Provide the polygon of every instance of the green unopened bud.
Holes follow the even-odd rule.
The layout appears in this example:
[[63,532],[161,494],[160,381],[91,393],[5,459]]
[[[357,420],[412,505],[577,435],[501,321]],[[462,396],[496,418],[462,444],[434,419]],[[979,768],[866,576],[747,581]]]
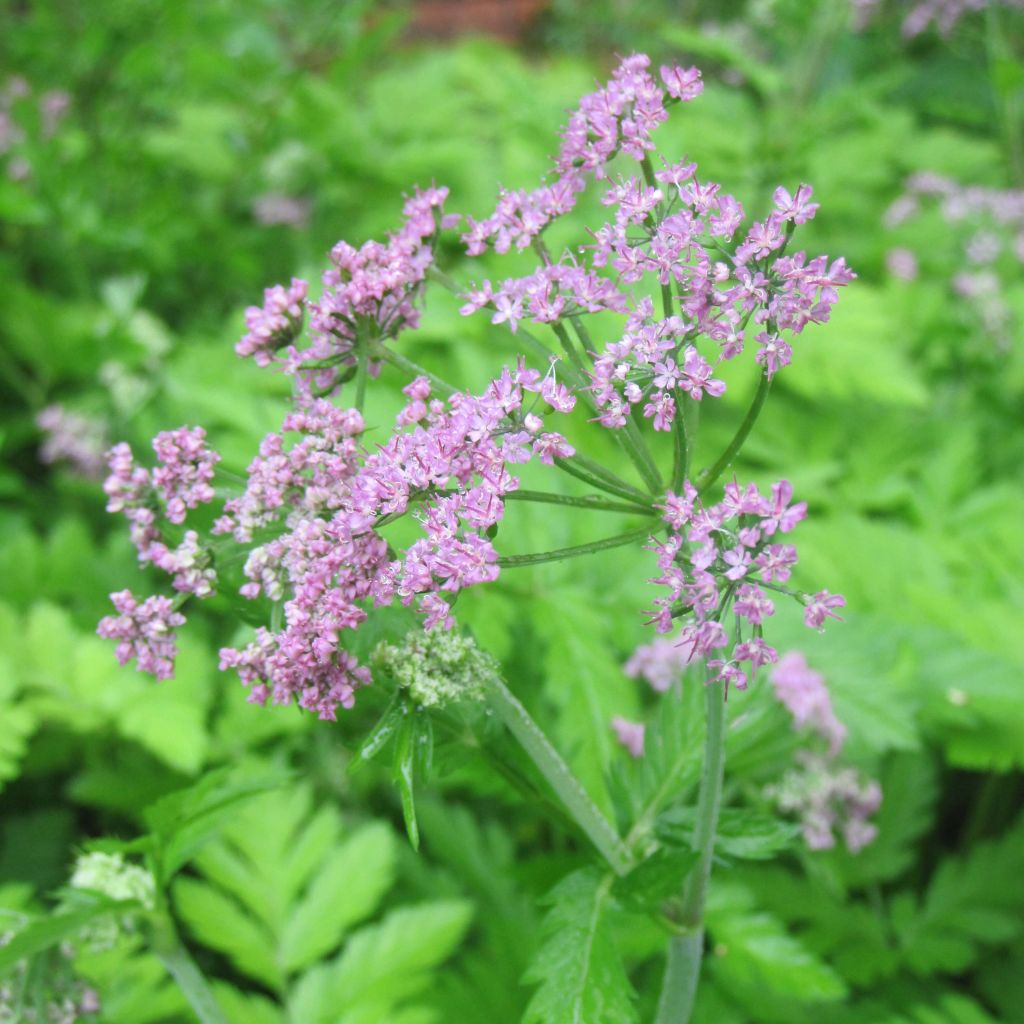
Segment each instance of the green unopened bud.
[[424,707],[435,707],[461,700],[478,700],[482,698],[487,681],[497,673],[498,665],[492,657],[479,649],[472,638],[450,631],[437,628],[426,631],[413,631],[408,634],[401,645],[381,645],[377,651],[377,659],[381,666],[393,676],[400,687],[406,689],[414,702]]
[[114,900],[134,900],[151,910],[155,902],[155,885],[153,877],[146,869],[126,862],[120,854],[106,854],[99,851],[81,855],[76,862],[70,881],[72,887],[100,892]]

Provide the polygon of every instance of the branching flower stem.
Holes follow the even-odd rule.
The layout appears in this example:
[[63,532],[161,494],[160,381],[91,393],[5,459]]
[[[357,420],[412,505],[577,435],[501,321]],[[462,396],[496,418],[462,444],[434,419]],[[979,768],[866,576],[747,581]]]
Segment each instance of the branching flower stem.
[[625,533],[601,540],[559,549],[522,555],[503,556],[498,558],[498,565],[504,568],[516,568],[579,557],[599,551],[627,545],[650,536],[652,532],[652,526],[644,526]]
[[704,946],[704,911],[720,807],[724,768],[725,699],[722,680],[706,684],[705,696],[706,714],[705,756],[698,798],[694,845],[699,859],[687,879],[683,889],[681,923],[685,931],[671,938],[668,945],[666,966],[655,1024],[686,1024],[691,1016],[699,978]]
[[704,470],[697,478],[696,485],[700,494],[704,495],[714,484],[728,467],[741,449],[756,422],[767,398],[771,385],[771,378],[763,373],[751,404],[744,419],[726,448],[712,466]]
[[633,865],[632,856],[614,827],[597,806],[547,737],[526,709],[499,677],[494,676],[488,690],[488,699],[494,711],[510,731],[551,787],[570,816],[617,875],[625,875]]

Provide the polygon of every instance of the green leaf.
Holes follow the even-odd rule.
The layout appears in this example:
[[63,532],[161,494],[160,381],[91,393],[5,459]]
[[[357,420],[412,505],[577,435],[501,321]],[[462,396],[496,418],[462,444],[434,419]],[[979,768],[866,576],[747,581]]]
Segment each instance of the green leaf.
[[542,927],[542,943],[525,977],[539,986],[527,1008],[523,1024],[548,1024],[555,1021],[577,1024],[632,1024],[637,1018],[634,1002],[634,992],[610,933],[606,917],[609,907],[613,876],[602,874],[597,868],[584,868],[567,876],[545,898],[550,908]]
[[783,924],[773,915],[757,909],[749,890],[737,885],[720,882],[710,888],[707,909],[707,926],[713,938],[715,953],[713,970],[717,983],[727,989],[734,987],[749,993],[765,990],[779,996],[796,997],[804,1001],[834,1001],[844,997],[847,990],[843,981],[836,972],[787,931]]
[[236,812],[240,804],[283,784],[287,777],[282,773],[267,773],[245,776],[226,768],[208,774],[194,786],[168,795],[147,808],[144,816],[156,842],[162,878],[166,881],[196,854],[223,826]]
[[[740,859],[763,860],[772,858],[781,851],[790,847],[800,830],[799,826],[756,811],[740,808],[724,808],[720,813],[715,839],[715,852]],[[691,844],[696,821],[696,807],[671,808],[659,817],[655,831],[659,838],[676,846]]]
[[305,974],[292,993],[288,1005],[289,1020],[297,1024],[332,1024],[340,1019],[353,1021],[372,1020],[385,1024],[392,1019],[390,1013],[404,1001],[429,987],[431,980],[430,970],[449,956],[462,939],[471,918],[471,906],[464,901],[448,900],[401,908],[388,914],[381,923],[363,928],[353,934],[342,954],[331,963],[315,967]]
[[[354,833],[318,867],[317,874],[304,897],[291,914],[281,935],[279,959],[286,971],[293,971],[307,965],[336,948],[351,925],[371,913],[393,882],[395,847],[393,834],[384,823],[371,823]],[[359,885],[352,885],[353,878],[359,878]]]
[[275,959],[273,937],[263,925],[241,907],[238,902],[211,885],[188,877],[180,877],[173,885],[174,902],[178,913],[198,940],[208,947],[228,956],[238,969],[249,976],[273,988],[281,988],[284,980],[283,973]]
[[612,894],[624,908],[640,912],[657,912],[664,903],[681,895],[683,882],[698,860],[698,854],[691,850],[662,850],[657,851],[639,864],[627,875],[616,879],[612,889]]
[[937,869],[920,904],[908,893],[893,902],[892,915],[906,962],[916,973],[929,974],[939,971],[959,973],[975,962],[984,946],[1004,943],[1021,933],[1024,923],[1024,890],[1020,883],[1024,870],[1024,817],[998,840],[977,843],[964,857],[947,859]]

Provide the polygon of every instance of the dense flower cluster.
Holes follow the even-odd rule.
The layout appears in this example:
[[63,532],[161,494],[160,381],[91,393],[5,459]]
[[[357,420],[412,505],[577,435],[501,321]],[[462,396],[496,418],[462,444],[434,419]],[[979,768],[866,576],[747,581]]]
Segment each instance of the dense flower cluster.
[[171,600],[161,595],[150,596],[140,603],[127,589],[110,595],[118,615],[105,617],[99,624],[97,633],[104,638],[118,640],[117,659],[122,666],[135,659],[140,671],[149,672],[159,679],[171,678],[174,673],[174,661],[177,651],[175,630],[185,623],[185,617],[175,610]]
[[[458,220],[442,213],[447,189],[418,190],[404,205],[404,225],[383,242],[335,245],[319,299],[302,279],[266,290],[263,307],[249,308],[238,354],[293,375],[297,397],[279,432],[267,434],[250,466],[244,492],[226,502],[210,541],[183,525],[189,511],[212,498],[213,455],[199,429],[162,433],[154,444],[160,463],[152,472],[137,466],[126,444],[110,452],[109,510],[127,515],[140,559],[171,573],[179,601],[115,595],[120,617],[105,619],[100,631],[121,641],[119,656],[169,675],[178,606],[186,595],[204,597],[217,585],[213,557],[223,546],[243,546],[245,598],[271,603],[270,621],[246,645],[221,651],[221,667],[236,669],[255,703],[294,701],[330,720],[372,677],[348,650],[344,633],[358,629],[373,608],[398,603],[416,608],[426,628],[453,626],[452,605],[462,589],[497,579],[501,563],[493,541],[509,495],[520,487],[516,467],[531,461],[560,466],[631,502],[626,508],[651,515],[658,474],[649,452],[644,462],[630,421],[624,446],[646,470],[648,493],[615,483],[615,475],[577,454],[548,420],[584,402],[605,426],[622,427],[637,405],[658,430],[670,429],[680,401],[723,392],[714,367],[742,352],[745,332],[756,327],[757,360],[768,378],[792,357],[784,334],[824,320],[851,273],[843,261],[786,252],[795,229],[816,213],[809,186],[775,190],[773,212],[742,232],[743,206],[685,163],[654,168],[652,134],[672,101],[694,99],[703,87],[697,70],[663,66],[656,81],[644,56],[624,59],[609,84],[584,99],[565,131],[554,184],[530,193],[504,193],[492,218],[470,223],[464,239],[471,253],[536,245],[543,262],[533,273],[493,286],[488,280],[466,297],[465,314],[488,308],[492,320],[516,332],[523,320],[550,326],[566,348],[568,324],[581,343],[565,363],[540,343],[543,367],[508,366],[479,393],[457,390],[425,374],[385,343],[419,322],[419,300],[440,232]],[[664,508],[669,540],[657,545],[661,577],[670,594],[656,602],[658,629],[665,632],[680,612],[693,613],[675,660],[710,656],[715,675],[740,686],[775,653],[760,638],[761,623],[773,610],[765,589],[783,589],[796,553],[776,540],[804,516],[783,482],[767,498],[730,484],[722,504],[704,507],[688,482],[682,495],[668,494]],[[552,218],[571,209],[589,179],[609,179],[609,162],[618,155],[642,163],[645,177],[608,182],[605,199],[615,216],[595,234],[584,261],[550,259],[538,236]],[[369,440],[361,410],[366,384],[386,359],[407,371],[406,402],[390,435]],[[582,317],[609,312],[626,317],[626,334],[600,354],[587,342]],[[807,624],[818,628],[843,600],[824,591],[807,600]],[[397,551],[390,541],[387,524],[408,514],[420,525],[421,535]],[[665,689],[672,673],[638,654],[635,671]],[[664,318],[633,287],[645,276],[663,294]],[[751,634],[728,645],[720,622],[730,610]],[[327,396],[354,377],[356,408],[338,408]],[[643,745],[635,727],[621,733],[632,749]]]
[[[535,458],[545,463],[574,453],[562,435],[544,430],[541,416],[524,410],[524,395],[534,393],[540,401],[568,401],[553,380],[521,364],[513,371],[506,369],[480,397],[457,392],[446,403],[430,399],[430,382],[419,377],[405,389],[409,400],[393,436],[372,453],[363,454],[356,441],[363,429],[362,418],[353,410],[340,411],[324,399],[313,402],[287,417],[284,430],[300,433],[301,439],[286,451],[282,435],[269,435],[252,465],[245,495],[227,505],[227,514],[217,524],[218,532],[232,531],[239,542],[251,541],[254,531],[284,517],[287,531],[251,552],[246,565],[245,597],[266,596],[284,603],[284,628],[277,633],[262,629],[248,648],[222,651],[222,667],[236,667],[256,702],[297,700],[326,719],[334,716],[337,705],[350,706],[356,689],[370,681],[370,674],[339,646],[339,631],[357,628],[367,616],[365,605],[414,604],[423,614],[426,627],[451,625],[450,603],[461,589],[498,578],[497,554],[486,532],[504,516],[504,496],[519,486],[509,467]],[[384,521],[405,514],[414,503],[424,535],[396,558],[377,529]]]
[[799,652],[791,651],[781,657],[771,671],[770,676],[776,698],[784,705],[793,718],[795,727],[815,732],[827,741],[830,756],[836,756],[841,750],[847,735],[847,729],[835,715],[824,677],[809,667],[804,656]]
[[802,750],[797,756],[798,767],[787,773],[778,785],[768,788],[766,795],[775,800],[781,811],[797,814],[800,818],[806,843],[813,850],[830,849],[835,845],[838,830],[850,852],[856,852],[872,842],[877,834],[877,827],[867,819],[880,808],[882,797],[881,786],[874,780],[863,781],[854,768],[837,766],[830,756]]
[[477,700],[482,699],[487,682],[500,670],[494,659],[480,649],[472,638],[456,631],[434,630],[410,632],[400,645],[380,645],[374,660],[394,678],[399,687],[407,692],[414,703],[422,707],[441,707],[463,700]]
[[498,253],[527,248],[552,220],[574,208],[577,196],[586,186],[587,177],[605,178],[609,162],[621,152],[639,161],[655,148],[650,136],[655,128],[667,119],[666,105],[671,101],[693,101],[703,90],[700,72],[695,68],[661,67],[662,88],[649,71],[650,59],[643,54],[624,59],[605,86],[584,97],[563,131],[561,149],[553,167],[558,180],[529,192],[523,190],[502,192],[494,213],[480,222],[468,217],[468,231],[462,236],[470,255],[480,255],[490,243]]
[[[449,191],[444,187],[416,191],[403,205],[404,224],[384,242],[370,241],[357,248],[342,240],[330,251],[330,266],[322,275],[323,291],[318,300],[307,300],[308,283],[295,278],[287,289],[280,285],[265,291],[263,307],[251,307],[246,314],[248,332],[235,347],[241,356],[253,356],[258,365],[265,366],[276,361],[305,391],[326,394],[351,377],[361,357],[365,356],[371,374],[378,372],[380,359],[374,346],[420,323],[417,303],[425,277],[434,257],[433,240],[441,228],[452,226],[460,218],[443,215],[442,208]],[[310,331],[306,344],[299,344],[307,311]]]
[[[842,287],[854,278],[844,260],[785,253],[795,227],[809,221],[818,209],[809,186],[801,185],[794,194],[781,187],[774,192],[774,211],[736,238],[745,217],[742,203],[716,183],[699,181],[696,164],[683,161],[653,169],[651,132],[665,119],[666,99],[694,99],[702,89],[697,69],[661,68],[664,91],[649,74],[647,57],[624,60],[607,87],[588,97],[571,118],[556,165],[559,181],[530,193],[504,193],[493,217],[472,225],[464,238],[471,254],[483,251],[490,240],[498,251],[531,245],[552,219],[570,210],[589,175],[606,178],[608,161],[620,152],[644,165],[644,175],[621,179],[606,189],[602,202],[615,211],[614,220],[595,231],[593,244],[584,248],[590,266],[567,256],[555,262],[538,243],[544,262],[534,273],[505,280],[497,289],[488,279],[466,296],[464,315],[488,306],[494,323],[507,323],[513,331],[523,319],[544,325],[606,310],[630,314],[624,335],[598,356],[591,372],[593,398],[605,427],[622,428],[632,407],[639,405],[657,430],[669,430],[684,395],[696,400],[722,394],[726,384],[713,378],[713,366],[697,349],[701,335],[716,344],[716,363],[739,355],[749,339],[756,344],[755,358],[769,378],[792,360],[792,349],[783,332],[799,333],[810,323],[825,323]],[[631,287],[646,276],[662,291],[663,317],[656,317],[651,299],[634,300]],[[613,270],[615,279],[599,276],[597,270]],[[590,339],[573,323],[585,348]]]
[[[835,609],[845,604],[843,597],[825,591],[803,596],[785,587],[797,558],[795,546],[777,542],[778,537],[793,530],[806,515],[806,503],[792,504],[792,487],[786,480],[773,485],[770,496],[763,496],[752,483],[744,488],[734,481],[726,485],[723,501],[705,506],[692,484],[685,484],[683,495],[667,494],[662,517],[669,529],[668,540],[655,544],[661,574],[654,582],[667,588],[667,595],[655,599],[654,621],[660,633],[670,632],[676,616],[690,612],[693,621],[682,628],[678,638],[689,659],[707,658],[711,678],[744,690],[761,666],[777,662],[777,651],[762,639],[762,625],[776,610],[766,591],[774,590],[799,596],[805,605],[805,625],[820,629],[828,618],[838,618]],[[725,616],[731,612],[736,625],[731,634],[725,625]]]
[[[919,173],[907,179],[905,192],[890,206],[885,218],[886,226],[896,229],[919,216],[929,207],[937,207],[949,230],[960,238],[962,261],[951,281],[952,289],[966,300],[985,333],[1001,348],[1009,346],[1013,332],[1013,317],[1010,303],[1005,296],[1007,286],[1016,280],[1024,263],[1024,189],[1000,190],[976,185],[963,185],[949,178],[933,173]],[[889,252],[889,269],[898,277],[909,280],[917,276],[917,260],[911,251],[901,247]]]

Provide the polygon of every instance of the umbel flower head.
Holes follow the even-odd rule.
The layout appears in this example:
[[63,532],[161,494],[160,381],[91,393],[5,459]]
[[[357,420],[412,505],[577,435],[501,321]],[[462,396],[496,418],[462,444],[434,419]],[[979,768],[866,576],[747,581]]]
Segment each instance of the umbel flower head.
[[[140,560],[167,574],[176,598],[115,595],[119,616],[104,619],[99,632],[119,640],[118,657],[165,678],[170,676],[184,604],[214,594],[222,559],[245,565],[241,595],[267,614],[248,642],[221,650],[221,668],[236,670],[254,703],[295,703],[330,721],[374,678],[351,651],[350,638],[376,609],[397,603],[417,610],[427,632],[422,650],[409,648],[416,668],[393,666],[413,698],[425,704],[450,698],[451,673],[430,670],[422,660],[456,656],[434,633],[454,628],[456,599],[465,588],[496,581],[504,569],[544,558],[505,555],[496,532],[512,500],[537,500],[520,486],[520,466],[530,463],[567,473],[620,500],[618,510],[644,516],[647,525],[622,536],[655,549],[664,595],[654,600],[654,619],[665,632],[680,618],[686,658],[708,657],[717,676],[742,688],[775,655],[760,633],[773,607],[768,591],[792,593],[807,604],[807,624],[818,628],[844,600],[823,590],[812,597],[784,587],[797,554],[781,540],[807,512],[782,481],[767,496],[733,482],[717,505],[707,496],[716,479],[685,480],[686,457],[664,475],[647,448],[642,429],[673,433],[678,451],[687,403],[717,399],[725,390],[721,364],[753,351],[750,365],[765,384],[794,358],[792,339],[811,324],[824,322],[852,272],[838,259],[791,250],[794,234],[818,211],[809,186],[776,189],[768,216],[747,225],[741,201],[699,174],[696,163],[658,155],[653,137],[673,106],[697,99],[704,88],[698,69],[666,66],[653,75],[648,57],[633,54],[569,116],[550,182],[533,191],[502,191],[493,214],[480,221],[444,213],[447,188],[418,189],[405,201],[401,226],[384,240],[334,246],[318,297],[299,279],[266,290],[263,307],[249,308],[238,354],[292,378],[295,398],[279,429],[268,432],[249,465],[243,492],[227,500],[209,536],[196,525],[199,507],[213,500],[217,457],[199,427],[163,432],[154,443],[157,466],[142,467],[123,443],[109,452],[108,510],[125,514]],[[399,349],[405,332],[417,328],[424,291],[430,281],[451,282],[435,265],[440,235],[461,220],[467,254],[534,248],[540,262],[529,274],[464,290],[464,315],[481,312],[523,341],[528,351],[471,388],[456,388],[412,363]],[[551,256],[542,235],[591,186],[600,190],[608,220],[579,235],[579,250]],[[557,418],[575,415],[581,435],[610,431],[643,480],[642,490],[570,445]],[[385,366],[399,374],[407,401],[390,432],[369,433],[362,412],[367,385]],[[610,314],[625,328],[600,351],[588,334],[586,318]],[[401,544],[387,526],[405,516],[420,530]],[[470,686],[465,666],[454,675]]]

